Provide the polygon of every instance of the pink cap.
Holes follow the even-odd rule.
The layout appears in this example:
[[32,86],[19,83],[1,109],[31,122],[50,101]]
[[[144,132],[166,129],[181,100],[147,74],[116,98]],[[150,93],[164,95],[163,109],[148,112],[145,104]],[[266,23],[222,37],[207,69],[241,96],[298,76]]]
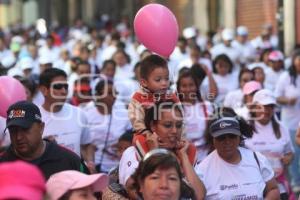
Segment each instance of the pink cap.
[[9,199],[32,200],[42,200],[46,191],[45,180],[42,174],[39,169],[35,166],[31,164],[21,161],[17,161],[13,162],[9,162],[0,164],[0,199]]
[[248,95],[254,92],[255,91],[262,89],[262,87],[260,83],[256,81],[250,81],[246,83],[245,84],[242,90],[244,95]]
[[284,60],[284,56],[282,52],[277,50],[272,51],[269,55],[268,58],[268,59],[272,61],[280,61]]
[[70,190],[73,190],[83,188],[91,185],[94,192],[98,192],[103,191],[103,190],[108,184],[108,176],[105,174],[99,174],[87,175],[77,171],[73,170],[66,170],[52,175],[47,182],[46,187],[47,187],[47,191],[49,194],[51,198],[51,200],[56,200],[63,196],[64,194]]

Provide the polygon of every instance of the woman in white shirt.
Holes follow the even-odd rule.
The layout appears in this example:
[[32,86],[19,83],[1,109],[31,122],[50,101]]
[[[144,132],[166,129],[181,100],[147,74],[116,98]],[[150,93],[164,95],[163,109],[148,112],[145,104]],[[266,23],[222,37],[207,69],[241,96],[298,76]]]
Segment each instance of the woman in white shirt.
[[251,123],[254,128],[254,133],[251,139],[245,140],[245,145],[252,150],[257,151],[263,154],[269,160],[274,171],[275,175],[281,195],[281,199],[288,200],[288,196],[291,194],[289,190],[287,179],[285,175],[285,170],[292,160],[293,156],[293,148],[288,131],[283,125],[279,123],[275,116],[274,112],[274,108],[276,104],[276,100],[271,91],[266,89],[262,89],[255,93],[253,100],[253,106],[250,111],[252,118]]
[[[213,78],[215,81],[217,85],[218,94],[216,98],[215,99],[215,103],[222,105],[226,95],[228,92],[234,90],[238,88],[238,73],[237,71],[233,71],[233,64],[229,57],[225,54],[221,54],[214,59],[213,64]],[[209,95],[209,82],[207,78],[205,78],[201,86],[202,90],[203,91],[205,95]]]
[[203,100],[200,93],[199,86],[196,79],[190,71],[186,71],[181,74],[178,79],[177,84],[177,89],[179,97],[184,109],[184,122],[185,126],[184,129],[185,137],[196,146],[198,155],[198,159],[199,161],[203,160],[206,156],[208,152],[207,144],[204,135],[207,124],[207,120],[213,109],[211,104],[208,102]]
[[300,121],[300,114],[299,116],[300,108],[300,51],[295,51],[292,57],[292,64],[289,69],[289,71],[283,72],[276,84],[275,94],[277,101],[281,106],[281,118],[282,122],[289,130],[290,136],[292,140],[295,150],[295,157],[291,164],[289,169],[291,180],[291,184],[295,192],[300,192],[300,169],[299,162],[300,148],[295,144],[294,140],[297,128]]
[[223,110],[218,110],[213,120],[209,122],[209,126],[208,135],[215,150],[206,157],[195,169],[206,188],[206,199],[215,200],[224,199],[279,199],[279,192],[276,181],[274,178],[274,173],[266,158],[259,153],[255,153],[248,149],[241,147],[245,137],[251,137],[252,133],[251,127],[241,118],[237,117],[233,110],[229,108],[223,108]]
[[285,71],[284,68],[284,57],[282,53],[280,51],[276,50],[270,53],[268,57],[269,59],[269,63],[270,67],[266,69],[265,74],[266,72],[265,87],[266,88],[270,90],[274,92],[276,84],[281,74]]

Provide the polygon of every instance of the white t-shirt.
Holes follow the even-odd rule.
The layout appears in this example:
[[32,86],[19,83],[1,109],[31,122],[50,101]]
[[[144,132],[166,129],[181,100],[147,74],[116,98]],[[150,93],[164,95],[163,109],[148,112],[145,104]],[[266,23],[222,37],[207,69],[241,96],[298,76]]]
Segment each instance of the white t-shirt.
[[124,64],[126,65],[119,67],[121,66],[117,66],[116,69],[115,78],[114,76],[115,81],[121,81],[126,79],[130,79],[134,77],[134,75],[133,66],[129,64]]
[[90,144],[92,141],[92,139],[87,126],[87,118],[85,114],[81,109],[71,105],[67,103],[65,103],[60,111],[55,113],[51,113],[47,111],[41,106],[39,107],[41,112],[42,117],[42,121],[45,123],[45,127],[43,137],[54,136],[57,143],[73,151],[80,156],[80,145]]
[[243,63],[248,63],[250,61],[254,60],[256,55],[256,51],[255,49],[250,42],[251,41],[247,41],[247,42],[243,44],[237,41],[237,40],[233,40],[231,44],[233,48],[234,48],[240,51],[241,53],[240,61]]
[[[177,67],[177,72],[178,72],[184,67],[191,68],[193,64],[192,60],[190,59],[192,58],[188,58],[184,60],[179,63]],[[212,70],[212,64],[210,60],[206,58],[200,58],[198,62],[198,63],[203,65],[207,67],[211,72]]]
[[276,86],[277,81],[279,80],[280,76],[284,71],[285,70],[281,70],[277,72],[275,71],[270,67],[268,67],[265,71],[265,77],[266,75],[264,83],[265,88],[271,90],[269,91],[274,91]]
[[119,180],[120,184],[125,185],[128,179],[136,170],[139,164],[139,162],[136,149],[134,146],[131,146],[127,148],[123,153],[119,163]]
[[[208,150],[206,147],[206,141],[204,135],[206,128],[206,124],[208,116],[213,112],[213,108],[209,102],[197,102],[195,105],[187,104],[183,106],[184,110],[185,137],[196,146],[198,157],[197,155],[198,161],[204,160],[203,159],[207,156]],[[205,111],[207,115],[206,117],[205,115]],[[205,106],[206,112],[204,109]]]
[[5,134],[4,131],[6,127],[6,118],[4,118],[0,116],[0,147],[2,146],[6,146],[10,145],[10,138],[8,130],[6,130]]
[[243,105],[243,98],[244,96],[242,91],[239,87],[239,89],[232,91],[228,92],[226,96],[225,97],[223,105],[227,107],[229,107],[233,109],[241,108]]
[[235,65],[239,64],[241,55],[242,52],[241,52],[237,49],[232,46],[226,46],[223,42],[212,47],[210,51],[211,54],[213,59],[214,59],[219,55],[224,54],[228,56],[234,64]]
[[[283,173],[284,167],[281,161],[281,159],[284,155],[288,153],[293,152],[293,147],[290,138],[288,130],[284,126],[280,125],[281,138],[276,138],[273,129],[271,121],[267,125],[263,125],[256,121],[255,120],[254,126],[255,124],[256,131],[251,138],[245,140],[245,145],[254,151],[257,151],[261,153],[269,160],[272,167],[275,173],[275,176],[279,176]],[[279,184],[280,193],[287,192],[282,184]]]
[[283,72],[278,81],[278,79],[277,78],[277,83],[275,91],[275,96],[278,97],[282,97],[280,96],[291,98],[297,98],[297,100],[296,104],[292,106],[290,105],[283,105],[281,108],[281,119],[283,124],[290,130],[296,131],[297,127],[297,126],[300,121],[300,114],[299,116],[300,108],[300,75],[297,76],[296,81],[296,86],[291,83],[291,78],[288,72]]
[[216,150],[215,150],[210,154],[199,164],[195,168],[196,171],[206,188],[206,195],[205,199],[209,200],[232,199],[236,200],[239,199],[263,199],[263,191],[266,185],[266,182],[272,179],[274,175],[274,173],[268,161],[264,156],[259,153],[256,153],[260,166],[257,162],[252,151],[241,147],[239,149],[241,156],[241,161],[237,164],[231,164],[223,160],[218,154]]
[[[115,167],[118,163],[118,158],[116,155],[116,145],[120,136],[128,130],[131,126],[128,116],[127,110],[125,109],[125,105],[119,102],[114,104],[113,108],[112,115],[104,115],[99,112],[96,107],[94,102],[89,102],[84,109],[87,115],[88,121],[88,126],[93,140],[93,144],[97,147],[97,151],[95,153],[95,164],[101,164],[101,170],[108,172],[111,168]],[[105,145],[105,141],[107,141],[105,152],[102,158],[102,156]]]
[[[218,94],[216,98],[215,99],[215,103],[219,104],[223,104],[224,99],[228,92],[235,90],[238,88],[238,80],[237,73],[233,72],[223,76],[222,76],[218,74],[213,74],[213,77],[217,85],[218,90]],[[207,76],[203,81],[201,85],[201,95],[207,97],[209,93],[209,82]]]

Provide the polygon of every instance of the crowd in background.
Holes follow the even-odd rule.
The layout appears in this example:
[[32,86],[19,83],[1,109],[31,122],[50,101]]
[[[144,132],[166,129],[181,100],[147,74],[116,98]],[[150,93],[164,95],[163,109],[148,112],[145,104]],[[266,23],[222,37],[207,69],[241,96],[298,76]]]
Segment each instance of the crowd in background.
[[[128,108],[133,96],[141,88],[141,61],[152,54],[134,36],[128,21],[126,18],[115,24],[101,22],[99,26],[88,27],[80,19],[70,28],[52,28],[42,35],[34,26],[26,28],[18,25],[0,31],[0,75],[7,75],[17,79],[26,87],[27,100],[37,105],[41,113],[41,119],[45,124],[42,138],[55,142],[72,151],[80,157],[87,171],[94,172],[109,173],[111,180],[114,172],[122,173],[118,167],[123,152],[132,145],[134,130],[128,114]],[[167,92],[177,94],[183,109],[183,136],[197,148],[196,159],[203,173],[208,169],[202,162],[212,150],[211,141],[206,136],[209,127],[209,123],[218,108],[224,106],[232,109],[252,125],[254,132],[253,136],[244,142],[247,148],[260,152],[267,157],[276,176],[280,193],[288,193],[290,189],[298,195],[300,191],[300,166],[299,161],[300,151],[297,142],[300,136],[300,51],[296,46],[291,55],[284,55],[278,48],[278,36],[274,33],[271,25],[263,25],[261,34],[250,40],[247,27],[241,25],[235,29],[223,28],[211,35],[206,35],[194,27],[188,27],[183,29],[173,53],[166,59],[169,73]],[[1,146],[4,150],[11,143],[5,118],[0,117]],[[209,180],[204,179],[197,173],[204,184],[210,184]],[[120,182],[125,188],[128,177],[124,175],[126,180]]]

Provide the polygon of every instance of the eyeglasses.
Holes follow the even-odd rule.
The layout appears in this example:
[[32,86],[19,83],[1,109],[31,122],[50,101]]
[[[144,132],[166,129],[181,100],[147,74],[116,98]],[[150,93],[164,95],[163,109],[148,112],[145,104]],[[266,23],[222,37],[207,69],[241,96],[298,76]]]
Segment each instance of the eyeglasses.
[[239,136],[232,134],[224,134],[226,135],[222,135],[215,138],[217,141],[223,141],[228,138],[229,139],[231,139],[232,140],[237,138]]
[[63,88],[67,90],[68,90],[68,84],[66,83],[54,83],[53,85],[52,83],[52,88],[56,90],[61,90]]

